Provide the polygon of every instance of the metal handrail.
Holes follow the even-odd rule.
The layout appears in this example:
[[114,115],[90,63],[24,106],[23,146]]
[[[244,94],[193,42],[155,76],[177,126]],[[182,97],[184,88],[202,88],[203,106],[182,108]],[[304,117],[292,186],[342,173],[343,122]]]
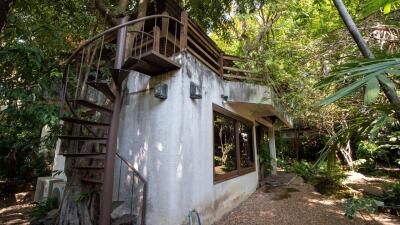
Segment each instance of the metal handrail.
[[153,16],[148,16],[144,17],[121,24],[108,29],[100,33],[89,39],[73,52],[69,58],[64,62],[64,65],[68,65],[81,50],[96,40],[107,34],[117,30],[124,27],[140,22],[152,19],[164,18],[171,19],[181,25],[183,25],[183,23],[179,20],[171,16],[165,15],[151,15]]
[[133,165],[129,163],[125,158],[118,153],[116,153],[117,157],[121,159],[131,170],[132,168],[132,170],[139,178],[143,183],[146,183],[147,182],[145,178],[135,169]]
[[141,225],[145,225],[146,223],[145,216],[146,218],[146,211],[147,193],[147,188],[148,188],[146,179],[135,169],[133,165],[129,163],[126,159],[117,152],[116,155],[121,161],[122,162],[124,162],[127,167],[132,170],[132,171],[139,179],[143,184],[143,194],[141,220]]

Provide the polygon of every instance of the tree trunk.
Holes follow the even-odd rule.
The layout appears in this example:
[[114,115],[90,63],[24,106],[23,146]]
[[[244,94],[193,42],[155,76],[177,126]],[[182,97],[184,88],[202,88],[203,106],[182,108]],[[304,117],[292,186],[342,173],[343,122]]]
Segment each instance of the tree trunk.
[[80,224],[91,225],[98,224],[99,206],[98,208],[100,202],[99,195],[91,190],[84,190],[78,176],[74,176],[67,184],[68,188],[65,189],[63,200],[60,205],[58,220],[56,224],[59,225],[82,225]]
[[349,167],[350,168],[354,167],[353,166],[352,153],[350,142],[350,140],[348,140],[345,147],[343,149],[343,146],[340,147],[340,150],[343,156],[345,162]]
[[[359,49],[365,58],[370,59],[374,59],[375,57],[368,47],[352,18],[342,0],[333,0],[334,4],[338,11],[343,21],[346,25],[349,31],[357,45]],[[400,122],[400,99],[395,89],[389,87],[380,82],[380,85],[386,97],[389,101],[395,112],[395,118]]]
[[365,58],[371,59],[375,57],[374,56],[372,52],[371,52],[362,36],[352,18],[342,0],[334,0],[334,4],[338,11],[343,21],[347,27],[348,30],[352,36],[358,47],[361,52]]
[[12,4],[13,4],[15,0],[0,0],[0,32],[2,31],[7,19],[7,16],[10,10]]
[[396,90],[389,87],[379,80],[380,86],[381,86],[386,97],[392,105],[395,112],[395,117],[400,123],[400,99],[398,95],[397,94]]

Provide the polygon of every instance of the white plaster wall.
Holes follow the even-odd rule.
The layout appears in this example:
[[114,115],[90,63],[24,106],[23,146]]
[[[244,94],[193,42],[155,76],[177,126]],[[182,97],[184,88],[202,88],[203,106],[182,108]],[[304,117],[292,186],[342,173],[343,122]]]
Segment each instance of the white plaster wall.
[[56,174],[54,177],[61,179],[65,180],[63,181],[68,181],[64,172],[60,173],[58,173],[58,171],[64,171],[65,165],[65,158],[64,156],[59,154],[60,152],[61,145],[61,141],[59,138],[56,144],[55,157],[54,155],[53,167],[52,169],[53,173],[57,172]]
[[[129,76],[128,85],[128,94],[122,110],[118,143],[118,151],[143,174],[149,184],[149,191],[147,203],[147,225],[171,225],[188,224],[187,215],[190,209],[195,209],[200,213],[203,224],[211,224],[238,205],[257,189],[258,181],[258,175],[257,171],[217,184],[213,183],[213,116],[212,103],[217,104],[239,114],[243,117],[253,121],[255,118],[237,108],[233,109],[222,103],[221,94],[229,95],[231,86],[190,55],[182,54],[178,58],[182,66],[180,70],[164,75],[151,78],[143,74],[133,73]],[[160,83],[168,84],[168,98],[164,100],[154,98],[151,88]],[[202,99],[190,99],[190,84],[191,80],[202,87]],[[130,179],[122,173],[122,180]],[[117,175],[115,181],[121,178]],[[144,92],[139,90],[151,89]],[[236,89],[238,85],[233,85]]]

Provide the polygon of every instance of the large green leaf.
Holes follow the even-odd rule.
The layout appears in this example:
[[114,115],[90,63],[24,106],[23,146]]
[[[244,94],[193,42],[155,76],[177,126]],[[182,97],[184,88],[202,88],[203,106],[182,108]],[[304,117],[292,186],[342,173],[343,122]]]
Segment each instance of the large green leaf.
[[354,92],[360,87],[364,85],[368,82],[369,78],[365,78],[341,89],[332,95],[320,101],[319,105],[322,106],[328,105],[350,94]]
[[389,79],[386,75],[380,74],[382,75],[378,75],[377,77],[379,80],[381,82],[388,87],[394,89],[396,89],[396,86],[393,81]]
[[365,61],[357,63],[352,63],[343,65],[337,70],[333,71],[333,74],[323,79],[316,84],[316,88],[322,89],[334,83],[341,83],[347,80],[355,79],[367,76],[371,74],[384,74],[388,73],[393,74],[400,74],[400,58],[391,58],[389,59],[381,59],[369,61]]
[[374,78],[369,79],[366,85],[366,87],[364,97],[364,103],[367,104],[374,102],[379,95],[380,88],[378,79],[376,77],[372,77]]
[[400,1],[398,0],[369,0],[364,5],[362,11],[365,16],[367,16],[383,8],[383,13],[386,14],[387,14],[393,11],[399,5]]

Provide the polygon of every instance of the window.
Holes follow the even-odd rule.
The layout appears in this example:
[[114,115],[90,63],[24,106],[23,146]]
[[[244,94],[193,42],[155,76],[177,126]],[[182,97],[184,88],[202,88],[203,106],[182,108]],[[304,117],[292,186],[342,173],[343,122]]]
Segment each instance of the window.
[[214,153],[213,157],[214,169],[214,181],[222,181],[251,172],[255,170],[253,140],[253,134],[252,130],[253,126],[252,122],[244,119],[218,106],[214,105],[213,107],[214,111],[213,125],[214,131]]

